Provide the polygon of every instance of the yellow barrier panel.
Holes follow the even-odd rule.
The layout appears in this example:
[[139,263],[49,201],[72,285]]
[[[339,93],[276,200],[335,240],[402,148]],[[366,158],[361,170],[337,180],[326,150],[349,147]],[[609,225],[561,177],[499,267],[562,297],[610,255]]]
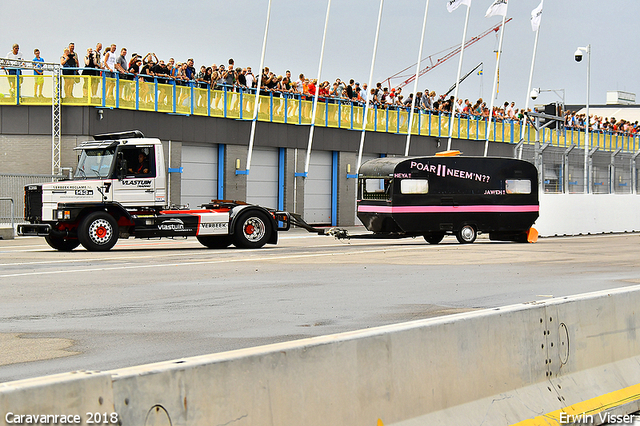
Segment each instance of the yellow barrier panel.
[[400,124],[399,129],[399,133],[403,134],[407,134],[408,130],[409,112],[404,109],[400,109],[402,110],[399,110],[399,118]]
[[302,106],[302,124],[310,124],[311,120],[312,102],[308,100],[303,100],[302,102],[301,100]]
[[[21,79],[20,89],[19,91],[20,95],[19,104],[38,105],[51,105],[51,94],[50,75],[46,86],[45,83],[45,76],[23,75]],[[4,86],[9,90],[9,85],[4,85],[0,80],[0,103],[4,103],[3,100]],[[37,91],[38,96],[35,95]],[[15,96],[14,99],[14,105],[15,103]]]
[[315,125],[318,126],[326,127],[326,115],[327,105],[325,102],[321,102],[319,101],[317,105],[317,108],[315,120]]
[[[443,137],[448,137],[449,133],[450,117],[446,115],[441,115],[439,118],[439,123],[441,135]],[[436,126],[436,130],[437,132],[437,128]]]
[[384,109],[377,109],[377,126],[376,131],[381,132],[386,132],[387,120],[388,115],[388,111]]
[[[62,105],[83,105],[87,103],[86,99],[83,98],[82,93],[82,89],[83,85],[81,76],[72,75],[68,76],[63,75],[61,78],[61,87]],[[115,98],[114,100],[114,107],[115,105]]]
[[[135,95],[136,97],[136,85],[135,81],[123,79],[121,78],[119,81],[119,107],[125,109],[136,109]],[[88,79],[90,77],[85,77]],[[90,101],[87,99],[88,103]]]
[[460,124],[459,137],[463,139],[468,139],[469,137],[469,132],[470,120],[467,118],[461,118],[460,120],[459,118]]
[[300,101],[297,99],[288,99],[287,104],[287,123],[294,124],[298,124],[300,117],[299,110],[300,112]]
[[194,90],[194,102],[193,109],[194,107],[193,113],[194,115],[207,116],[208,114],[207,106],[208,98],[208,89],[196,87]]
[[362,130],[363,118],[363,107],[361,106],[354,106],[353,115],[353,129],[356,130]]
[[176,88],[176,96],[177,100],[176,105],[176,113],[185,114],[191,114],[191,87],[187,86],[177,85]]
[[328,111],[327,112],[328,119],[327,120],[327,127],[337,128],[339,124],[339,104],[333,103],[329,103],[327,107]]
[[16,92],[16,83],[17,77],[13,75],[0,76],[0,104],[9,105],[14,105],[17,103]]
[[372,108],[368,108],[367,111],[367,121],[366,130],[369,131],[374,131],[375,129],[376,121],[375,116],[375,112],[376,110]]
[[[210,116],[215,117],[224,117],[224,92],[219,90],[211,91],[210,100]],[[255,98],[251,97],[251,102],[248,108],[253,112],[254,99]]]
[[235,119],[240,118],[240,107],[241,109],[240,100],[240,94],[237,92],[233,92],[228,90],[226,94],[227,100],[227,118],[233,118]]
[[[106,107],[115,107],[116,102],[115,101],[115,88],[116,82],[115,78],[105,78],[104,81],[105,88],[104,91],[104,103]],[[140,90],[140,95],[142,95],[142,90]],[[152,91],[154,89],[151,89],[151,93]]]
[[412,125],[411,134],[414,135],[420,135],[420,120],[422,120],[421,113],[417,111],[414,115]]
[[[155,87],[155,83],[143,81],[139,81],[138,85],[139,87],[139,109],[145,111],[155,111],[155,92],[154,94]],[[109,98],[107,95],[107,101]]]
[[285,123],[285,98],[281,96],[277,96],[274,94],[272,102],[273,102],[272,106],[273,110],[272,117],[273,122],[280,123]]
[[388,122],[388,131],[391,133],[396,133],[398,130],[398,111],[396,110],[386,110],[388,117],[389,117]]
[[347,102],[348,103],[343,103],[341,107],[342,117],[341,124],[341,128],[350,129],[352,125],[352,107],[351,103]]
[[258,120],[263,121],[269,121],[270,119],[270,97],[261,95],[259,97]]
[[[173,85],[167,84],[158,84],[158,96],[157,100],[158,104],[158,111],[166,113],[173,113],[173,108],[174,98]],[[142,85],[142,82],[138,84]],[[146,84],[151,84],[150,82]]]
[[478,139],[481,140],[486,140],[486,136],[488,128],[488,121],[484,120],[480,120],[478,124]]

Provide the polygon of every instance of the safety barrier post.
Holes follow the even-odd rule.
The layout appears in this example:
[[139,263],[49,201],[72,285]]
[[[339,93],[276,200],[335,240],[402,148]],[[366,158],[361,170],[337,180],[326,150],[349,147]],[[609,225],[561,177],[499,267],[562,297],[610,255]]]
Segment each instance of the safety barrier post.
[[190,91],[190,111],[191,115],[194,115],[194,97],[195,91],[194,82],[190,81],[189,83]]
[[172,85],[173,85],[172,89],[173,93],[172,106],[173,113],[175,114],[177,110],[177,85],[175,80],[173,80]]
[[[211,117],[210,116],[211,114],[210,110],[211,112],[211,87],[207,82],[207,116]],[[241,114],[240,118],[242,119],[242,107],[241,110]]]
[[102,107],[105,107],[106,105],[106,72],[102,72]]
[[[350,130],[353,130],[354,116],[354,106],[352,101],[351,104],[351,123]],[[325,121],[325,125],[326,127],[326,123]]]
[[270,92],[270,103],[269,120],[271,122],[273,122],[273,113],[274,109],[273,98],[273,92]]
[[139,91],[139,78],[136,74],[135,79],[135,110],[139,110],[139,96],[140,98]]
[[116,73],[115,75],[116,79],[115,94],[115,108],[119,108],[120,94],[120,84],[119,73]]
[[157,112],[158,110],[158,84],[157,77],[154,76],[154,111]]
[[377,106],[374,105],[374,131],[377,131],[377,127],[378,121],[377,117],[378,113],[378,109]]
[[223,110],[223,117],[226,118],[227,118],[227,88],[226,84],[224,85],[223,86],[223,101],[224,105]]

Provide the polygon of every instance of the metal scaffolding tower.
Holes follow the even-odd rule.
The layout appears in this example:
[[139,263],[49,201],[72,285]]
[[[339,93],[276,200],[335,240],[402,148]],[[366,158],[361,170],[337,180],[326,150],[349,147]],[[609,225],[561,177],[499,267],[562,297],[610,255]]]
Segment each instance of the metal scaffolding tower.
[[[53,73],[52,90],[52,158],[51,162],[52,168],[52,175],[62,174],[60,156],[61,146],[61,65],[56,63],[36,62],[31,61],[0,58],[0,69],[13,68],[23,70],[32,70],[36,69]],[[20,86],[19,81],[16,81],[16,105],[18,104],[20,93]]]

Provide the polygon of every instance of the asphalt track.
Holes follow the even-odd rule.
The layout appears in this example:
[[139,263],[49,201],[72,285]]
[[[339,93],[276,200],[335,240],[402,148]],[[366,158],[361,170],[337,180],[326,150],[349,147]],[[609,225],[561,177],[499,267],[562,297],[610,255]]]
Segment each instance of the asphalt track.
[[77,370],[105,370],[389,324],[448,314],[640,284],[640,234],[545,238],[534,244],[500,243],[481,238],[472,245],[461,245],[451,236],[438,245],[428,245],[422,239],[341,241],[296,230],[281,234],[280,244],[257,250],[224,249],[214,250],[204,248],[195,240],[121,240],[111,252],[99,253],[77,249],[70,253],[53,252],[41,238],[21,238],[0,242],[0,382]]

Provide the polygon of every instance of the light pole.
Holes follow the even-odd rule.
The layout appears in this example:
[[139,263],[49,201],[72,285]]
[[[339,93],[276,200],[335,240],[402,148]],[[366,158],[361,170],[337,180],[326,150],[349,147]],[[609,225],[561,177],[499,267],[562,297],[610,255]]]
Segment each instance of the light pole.
[[589,160],[589,150],[590,146],[589,133],[590,117],[589,113],[590,93],[590,66],[591,46],[590,44],[585,47],[578,47],[574,54],[575,62],[582,62],[583,52],[587,54],[587,96],[586,109],[585,132],[585,144],[584,149],[585,153],[584,158],[584,190],[585,194],[590,193],[588,172],[589,170],[588,164]]

